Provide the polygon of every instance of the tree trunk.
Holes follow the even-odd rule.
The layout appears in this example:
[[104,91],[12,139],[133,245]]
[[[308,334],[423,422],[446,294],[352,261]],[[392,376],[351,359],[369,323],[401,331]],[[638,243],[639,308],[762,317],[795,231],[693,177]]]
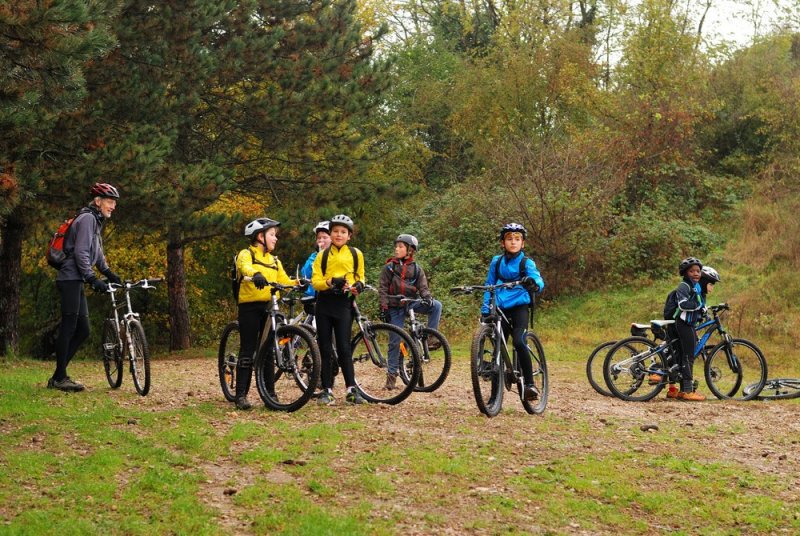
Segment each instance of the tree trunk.
[[21,259],[24,224],[18,212],[22,209],[16,208],[3,223],[0,233],[2,240],[0,246],[0,357],[18,351],[21,272]]
[[170,335],[170,350],[180,350],[190,348],[190,326],[188,310],[188,301],[186,295],[186,284],[183,245],[178,238],[169,237],[167,248],[167,277],[169,301]]

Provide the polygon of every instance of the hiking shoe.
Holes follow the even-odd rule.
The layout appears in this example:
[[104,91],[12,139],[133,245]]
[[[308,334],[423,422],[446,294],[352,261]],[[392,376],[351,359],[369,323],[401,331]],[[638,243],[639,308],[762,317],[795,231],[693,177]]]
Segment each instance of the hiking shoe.
[[335,400],[332,394],[327,391],[323,391],[317,399],[317,403],[324,405],[330,405],[334,404]]
[[527,385],[524,390],[524,397],[526,401],[533,401],[539,399],[539,393],[537,389],[534,385]]
[[674,399],[678,398],[679,392],[679,391],[676,387],[672,386],[670,386],[666,395],[667,398]]
[[[67,392],[79,392],[85,389],[84,385],[74,381],[70,377],[66,377],[61,380],[52,380],[52,388]],[[51,384],[48,382],[48,386]]]
[[663,380],[663,376],[660,374],[654,373],[652,373],[648,375],[648,384],[651,385],[656,385],[660,384]]
[[363,404],[366,402],[357,389],[352,389],[347,392],[345,400],[347,403],[354,404]]
[[385,389],[389,390],[393,390],[397,388],[396,386],[397,374],[394,374],[388,373],[386,378]]
[[237,398],[235,402],[235,407],[240,410],[249,410],[252,408],[252,404],[251,404],[246,396],[242,396]]
[[703,401],[706,399],[705,396],[699,393],[695,392],[685,393],[687,392],[679,392],[677,396],[678,399],[688,401]]

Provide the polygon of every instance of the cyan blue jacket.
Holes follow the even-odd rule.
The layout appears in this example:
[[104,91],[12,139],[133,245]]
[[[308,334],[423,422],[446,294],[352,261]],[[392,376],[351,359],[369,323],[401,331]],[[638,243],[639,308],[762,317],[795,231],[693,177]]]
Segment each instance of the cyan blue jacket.
[[[498,283],[516,281],[525,276],[533,278],[539,288],[539,294],[544,288],[545,284],[533,260],[529,257],[525,257],[525,268],[520,275],[521,258],[525,253],[522,251],[510,257],[506,254],[494,256],[490,263],[485,285],[493,285]],[[521,305],[530,304],[530,296],[527,289],[521,286],[517,286],[509,289],[504,288],[497,291],[497,307],[506,309]],[[489,292],[485,292],[481,311],[484,315],[489,313],[490,296]],[[500,281],[496,278],[497,271],[495,265],[499,262],[499,269]]]
[[[318,254],[318,251],[313,251],[310,255],[301,269],[300,274],[304,279],[310,280],[312,276],[313,269],[313,264]],[[310,284],[309,284],[303,296],[316,296],[316,292]]]

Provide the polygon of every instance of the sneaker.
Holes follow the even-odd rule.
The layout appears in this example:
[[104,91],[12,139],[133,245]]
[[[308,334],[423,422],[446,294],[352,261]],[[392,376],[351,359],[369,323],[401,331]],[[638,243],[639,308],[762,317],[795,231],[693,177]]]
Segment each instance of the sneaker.
[[50,377],[47,382],[47,383],[46,387],[49,389],[54,389],[54,378],[52,377]]
[[651,385],[657,385],[663,382],[663,376],[660,374],[655,373],[651,373],[648,377],[648,384]]
[[324,405],[330,405],[334,404],[335,400],[332,394],[327,391],[323,391],[317,399],[317,403]]
[[363,404],[366,402],[360,394],[357,389],[352,389],[347,392],[345,399],[347,403],[354,404]]
[[678,399],[688,401],[703,401],[706,399],[705,396],[699,393],[695,392],[685,393],[687,392],[679,392],[677,396]]
[[534,385],[527,385],[524,390],[524,397],[526,401],[533,401],[539,399],[539,393]]
[[396,386],[397,374],[394,374],[388,373],[386,379],[385,389],[389,390],[393,390],[397,388]]
[[678,398],[679,391],[676,387],[671,385],[668,390],[668,391],[666,395],[667,398],[674,399]]
[[[70,377],[66,377],[61,380],[55,380],[51,378],[52,382],[52,388],[67,392],[79,392],[85,389],[84,385],[74,381]],[[48,382],[48,386],[50,386],[50,382]]]
[[441,349],[442,345],[440,340],[438,339],[433,339],[428,342],[428,350],[431,351],[435,351]]
[[252,404],[251,404],[246,396],[244,396],[236,399],[235,403],[235,407],[240,410],[249,410],[252,408]]

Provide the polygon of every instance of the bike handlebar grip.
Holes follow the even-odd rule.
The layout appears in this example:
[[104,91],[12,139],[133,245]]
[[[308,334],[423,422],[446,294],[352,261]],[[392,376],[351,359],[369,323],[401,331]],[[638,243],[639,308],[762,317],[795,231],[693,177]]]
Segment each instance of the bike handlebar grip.
[[158,277],[160,278],[146,278],[147,282],[150,283],[157,283],[165,281],[163,280],[165,279]]

